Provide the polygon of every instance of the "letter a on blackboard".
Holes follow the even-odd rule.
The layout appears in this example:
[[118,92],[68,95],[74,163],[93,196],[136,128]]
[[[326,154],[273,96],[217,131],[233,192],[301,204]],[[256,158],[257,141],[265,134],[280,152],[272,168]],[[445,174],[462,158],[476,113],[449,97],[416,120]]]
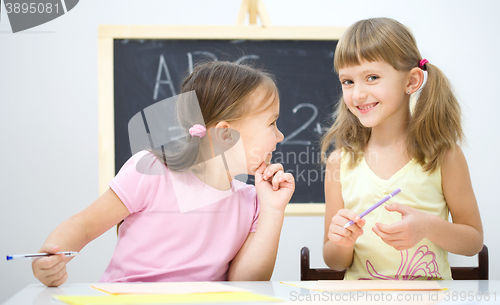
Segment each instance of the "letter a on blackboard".
[[[170,75],[168,67],[163,55],[160,55],[160,59],[158,69],[155,86],[154,94],[153,99],[157,101],[159,86],[162,84],[168,84],[170,87],[172,94],[172,96],[175,96],[176,94],[171,76]],[[162,69],[164,69],[167,77],[167,80],[161,80]]]

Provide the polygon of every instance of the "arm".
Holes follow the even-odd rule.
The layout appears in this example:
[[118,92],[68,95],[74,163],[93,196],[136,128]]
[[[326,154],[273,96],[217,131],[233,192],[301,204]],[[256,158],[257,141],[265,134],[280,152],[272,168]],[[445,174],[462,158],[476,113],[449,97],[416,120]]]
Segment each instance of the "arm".
[[277,254],[280,235],[284,217],[284,210],[293,193],[295,184],[293,176],[289,173],[284,173],[282,164],[276,164],[270,165],[267,167],[264,162],[255,173],[255,183],[260,202],[260,213],[257,228],[255,232],[249,234],[245,242],[231,263],[228,272],[228,280],[233,281],[244,281],[263,280],[267,281],[271,278],[273,271]]
[[[87,244],[111,228],[124,218],[129,215],[127,208],[112,190],[108,189],[104,194],[100,196],[97,200],[84,210],[71,217],[59,225],[49,236],[40,250],[42,252],[55,253],[59,251],[80,251]],[[66,258],[62,255],[57,255],[34,260],[32,264],[34,276],[47,286],[59,286],[67,280],[66,265],[72,258]]]
[[[432,229],[428,238],[446,251],[457,254],[471,256],[475,255],[482,249],[483,243],[483,230],[481,220],[477,203],[472,186],[468,166],[465,157],[460,147],[456,145],[455,149],[447,153],[444,160],[442,168],[442,183],[444,195],[451,214],[453,223],[444,220],[436,216],[432,217]],[[460,236],[460,238],[451,238],[454,236]]]
[[[344,204],[341,192],[340,175],[340,163],[341,155],[340,150],[335,150],[329,158],[326,168],[325,181],[325,224],[323,252],[323,257],[326,264],[332,269],[339,271],[343,270],[349,267],[352,263],[355,240],[362,234],[362,227],[366,221],[361,219],[353,212],[344,208]],[[350,220],[357,222],[346,229],[342,227]]]
[[[467,163],[460,147],[456,145],[455,149],[448,152],[445,156],[441,169],[443,193],[453,220],[453,224],[437,216],[398,204],[387,205],[386,210],[400,212],[403,216],[403,220],[390,225],[378,224],[373,229],[385,242],[399,250],[411,248],[424,238],[427,238],[448,252],[462,255],[473,256],[481,250],[483,243],[483,231],[476,199],[472,187]],[[460,239],[452,238],[460,235]]]

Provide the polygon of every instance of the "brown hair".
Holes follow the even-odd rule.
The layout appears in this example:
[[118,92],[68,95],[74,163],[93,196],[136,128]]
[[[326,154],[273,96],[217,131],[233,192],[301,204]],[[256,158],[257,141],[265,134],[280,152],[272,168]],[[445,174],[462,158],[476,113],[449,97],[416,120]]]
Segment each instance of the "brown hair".
[[[427,63],[425,67],[427,72],[427,79],[417,99],[407,126],[407,153],[423,166],[424,170],[433,173],[442,163],[446,152],[454,147],[458,140],[462,141],[464,137],[461,125],[461,111],[457,100],[445,75],[434,65]],[[340,68],[359,65],[361,60],[372,61],[383,61],[391,65],[397,71],[409,71],[413,68],[418,67],[422,57],[417,47],[416,41],[408,29],[396,20],[385,18],[374,18],[359,21],[349,27],[340,40],[336,48],[334,60],[334,67],[337,74]],[[367,145],[371,132],[371,128],[364,127],[357,118],[348,108],[341,97],[337,105],[335,122],[322,138],[321,147],[323,162],[327,162],[327,153],[333,143],[338,148],[344,148],[352,157],[349,166],[353,167],[359,160]]]
[[[274,76],[261,70],[245,65],[237,64],[225,61],[218,61],[196,65],[191,74],[184,79],[181,88],[181,94],[194,91],[196,94],[201,112],[197,114],[183,108],[182,102],[178,104],[177,114],[180,123],[187,132],[194,124],[201,124],[207,127],[214,127],[218,122],[225,121],[229,122],[241,119],[250,113],[251,107],[247,102],[250,95],[259,87],[263,85],[267,88],[267,95],[262,101],[262,105],[258,105],[257,109],[262,108],[264,103],[272,96],[278,99],[278,90],[275,84]],[[180,148],[173,145],[171,151],[162,151],[160,147],[151,151],[172,170],[177,171],[189,170],[192,166],[201,162],[200,145],[201,138],[195,137],[188,137],[187,144]]]

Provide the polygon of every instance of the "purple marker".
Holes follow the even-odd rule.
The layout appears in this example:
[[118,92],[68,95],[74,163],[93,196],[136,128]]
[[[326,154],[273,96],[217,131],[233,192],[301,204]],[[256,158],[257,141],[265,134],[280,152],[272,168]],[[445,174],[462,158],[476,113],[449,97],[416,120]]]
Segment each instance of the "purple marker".
[[[401,192],[401,189],[399,188],[394,191],[366,210],[359,215],[360,218],[362,218],[375,209],[381,205],[400,192]],[[346,228],[354,224],[354,221],[350,220],[349,222],[345,224],[343,228]]]

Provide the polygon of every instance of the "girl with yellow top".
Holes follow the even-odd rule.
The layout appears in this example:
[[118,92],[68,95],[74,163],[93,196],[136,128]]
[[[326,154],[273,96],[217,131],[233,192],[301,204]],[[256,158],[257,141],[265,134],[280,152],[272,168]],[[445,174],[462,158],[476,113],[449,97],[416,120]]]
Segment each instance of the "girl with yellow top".
[[[347,270],[345,279],[415,280],[420,279],[452,279],[447,257],[448,252],[470,256],[479,252],[483,244],[482,225],[465,157],[457,142],[463,140],[460,108],[447,79],[439,69],[421,56],[412,34],[399,22],[384,17],[359,21],[350,27],[339,41],[335,53],[334,66],[342,85],[343,94],[338,104],[336,121],[322,139],[322,151],[327,167],[325,181],[326,210],[323,255],[326,265],[335,270]],[[402,192],[361,219],[358,214],[398,188]],[[410,106],[411,94],[418,95],[415,104]],[[346,228],[342,227],[351,220],[356,223]],[[333,143],[335,148],[332,154],[327,154]],[[447,221],[450,212],[453,222]],[[424,84],[424,71],[428,75]]]

